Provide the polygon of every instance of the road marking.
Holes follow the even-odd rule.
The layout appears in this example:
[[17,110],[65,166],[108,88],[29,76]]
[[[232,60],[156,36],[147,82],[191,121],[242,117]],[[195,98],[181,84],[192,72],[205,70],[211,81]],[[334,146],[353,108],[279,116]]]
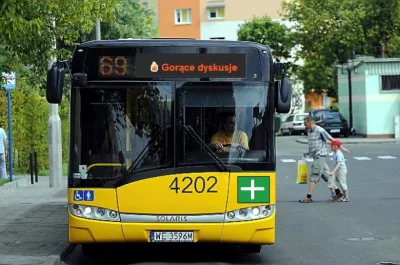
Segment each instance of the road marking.
[[390,156],[378,156],[379,159],[396,159],[396,157]]
[[354,159],[359,160],[371,160],[371,158],[367,157],[354,157]]
[[243,191],[250,191],[251,193],[251,200],[254,200],[255,195],[255,191],[263,191],[266,189],[263,187],[257,187],[255,186],[255,182],[253,178],[251,181],[251,186],[249,187],[241,187],[240,190]]
[[282,162],[287,163],[294,162],[298,162],[296,160],[292,159],[281,159]]

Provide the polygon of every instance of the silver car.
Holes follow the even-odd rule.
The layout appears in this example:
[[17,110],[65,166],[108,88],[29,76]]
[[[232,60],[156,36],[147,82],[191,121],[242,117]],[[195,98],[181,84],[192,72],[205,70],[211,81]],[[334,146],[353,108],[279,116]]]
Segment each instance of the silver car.
[[283,135],[287,134],[290,135],[297,134],[301,134],[305,132],[304,119],[309,115],[306,113],[300,113],[296,114],[292,114],[288,116],[281,126],[281,134]]

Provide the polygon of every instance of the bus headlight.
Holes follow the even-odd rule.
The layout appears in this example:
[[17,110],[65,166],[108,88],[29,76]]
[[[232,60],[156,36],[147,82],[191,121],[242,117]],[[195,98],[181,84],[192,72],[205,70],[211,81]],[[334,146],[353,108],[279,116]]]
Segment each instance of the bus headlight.
[[106,221],[110,221],[119,222],[120,220],[120,216],[118,212],[113,210],[108,209],[99,207],[85,205],[73,204],[69,204],[68,207],[71,214],[78,217],[83,218],[97,220]]
[[227,222],[231,222],[248,221],[261,219],[266,218],[272,215],[274,211],[275,207],[275,205],[267,205],[265,206],[260,206],[244,208],[228,212],[226,215],[225,221]]

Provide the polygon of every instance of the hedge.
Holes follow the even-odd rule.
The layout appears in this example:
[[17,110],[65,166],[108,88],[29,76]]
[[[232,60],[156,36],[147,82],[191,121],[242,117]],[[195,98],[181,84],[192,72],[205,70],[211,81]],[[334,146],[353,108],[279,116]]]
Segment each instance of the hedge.
[[[20,84],[15,90],[11,91],[12,113],[13,170],[17,173],[25,173],[29,172],[29,154],[32,150],[37,152],[38,166],[39,171],[49,169],[48,140],[48,130],[47,126],[49,115],[49,104],[44,96],[35,90]],[[63,163],[68,162],[68,152],[69,102],[65,97],[59,107],[59,114],[61,119],[62,133],[62,151]],[[0,90],[0,106],[2,106],[0,113],[0,126],[5,130],[8,136],[7,105],[6,91]],[[8,163],[7,161],[7,171],[8,169]]]

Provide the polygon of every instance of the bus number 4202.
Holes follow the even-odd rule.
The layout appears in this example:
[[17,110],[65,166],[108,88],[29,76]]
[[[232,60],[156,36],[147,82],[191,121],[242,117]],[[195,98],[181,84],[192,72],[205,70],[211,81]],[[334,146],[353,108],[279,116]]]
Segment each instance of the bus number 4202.
[[217,178],[214,176],[210,176],[206,178],[200,176],[195,178],[187,177],[182,178],[180,182],[178,177],[174,178],[169,187],[171,190],[175,190],[175,193],[179,193],[179,191],[182,193],[217,193],[217,191],[215,187],[217,183]]

